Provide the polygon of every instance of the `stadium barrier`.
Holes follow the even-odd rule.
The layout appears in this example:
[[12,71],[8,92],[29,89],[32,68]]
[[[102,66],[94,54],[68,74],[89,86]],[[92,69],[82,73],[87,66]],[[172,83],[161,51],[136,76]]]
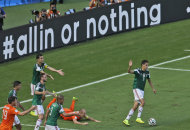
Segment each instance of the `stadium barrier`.
[[64,47],[70,45],[84,41],[101,37],[112,34],[143,28],[176,21],[190,18],[190,2],[186,0],[135,0],[131,2],[126,2],[98,8],[91,10],[75,13],[76,14],[67,15],[57,18],[48,20],[41,22],[22,26],[6,30],[0,33],[0,62],[10,61],[11,60],[31,54],[56,48]]

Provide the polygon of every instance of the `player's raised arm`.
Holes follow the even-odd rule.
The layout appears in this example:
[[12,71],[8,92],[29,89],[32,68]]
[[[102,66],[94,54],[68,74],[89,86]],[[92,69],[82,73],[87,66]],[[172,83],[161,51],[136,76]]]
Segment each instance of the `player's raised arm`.
[[156,91],[152,83],[150,78],[149,77],[148,81],[151,87],[153,92],[154,92],[155,95],[156,93]]
[[59,75],[64,76],[64,71],[63,73],[62,69],[60,69],[58,70],[52,67],[48,66],[47,69],[54,72],[57,72]]
[[75,124],[84,125],[88,125],[88,122],[86,122],[82,123],[77,121],[77,119],[73,119],[73,123]]
[[43,71],[40,71],[41,74],[46,74],[47,76],[48,77],[52,79],[53,81],[54,79],[55,78],[51,75]]
[[131,59],[129,62],[128,73],[133,74],[135,73],[133,72],[135,71],[131,70],[133,63]]
[[100,123],[98,122],[102,122],[100,121],[88,116],[89,115],[85,115],[85,118],[92,121]]
[[37,108],[35,107],[37,106],[32,106],[31,108],[23,112],[18,113],[18,115],[23,116],[30,112],[31,111]]

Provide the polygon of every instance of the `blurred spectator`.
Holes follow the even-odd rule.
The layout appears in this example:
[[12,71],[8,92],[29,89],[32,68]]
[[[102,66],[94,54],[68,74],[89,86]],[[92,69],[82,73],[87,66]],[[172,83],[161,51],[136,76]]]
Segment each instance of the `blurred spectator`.
[[103,6],[102,2],[104,1],[101,0],[91,0],[89,4],[90,9],[98,7],[102,7]]
[[50,9],[47,10],[48,18],[50,19],[60,16],[60,11],[57,11],[56,7],[56,3],[52,2],[50,4]]
[[46,9],[42,9],[41,12],[40,11],[38,16],[36,16],[36,22],[38,22],[43,21],[48,19],[47,9],[46,11]]
[[0,7],[0,31],[4,30],[3,29],[2,27],[4,23],[3,19],[6,17],[6,14],[2,7]]

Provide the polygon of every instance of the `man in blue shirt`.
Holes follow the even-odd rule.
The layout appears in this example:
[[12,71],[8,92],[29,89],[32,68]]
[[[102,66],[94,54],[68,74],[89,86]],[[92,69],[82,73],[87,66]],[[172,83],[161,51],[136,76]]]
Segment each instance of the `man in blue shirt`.
[[3,20],[6,16],[6,14],[2,7],[0,7],[0,31],[4,29],[2,27],[3,25]]

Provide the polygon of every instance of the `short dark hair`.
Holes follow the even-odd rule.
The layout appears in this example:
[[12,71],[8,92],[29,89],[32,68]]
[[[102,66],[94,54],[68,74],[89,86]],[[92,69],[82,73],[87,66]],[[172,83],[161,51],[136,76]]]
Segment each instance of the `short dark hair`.
[[141,65],[141,66],[145,64],[145,63],[149,63],[149,61],[147,60],[142,60]]
[[50,2],[50,7],[52,5],[56,5],[56,3],[54,2]]
[[16,100],[17,98],[14,96],[10,96],[8,99],[8,103],[10,104]]
[[36,59],[38,59],[42,56],[44,56],[40,53],[39,53],[36,55]]
[[64,96],[62,95],[57,95],[57,100],[60,99],[64,99]]
[[40,75],[40,79],[45,75],[47,74],[43,73],[41,74]]
[[15,87],[21,84],[21,82],[19,81],[14,81],[13,83],[13,87]]

